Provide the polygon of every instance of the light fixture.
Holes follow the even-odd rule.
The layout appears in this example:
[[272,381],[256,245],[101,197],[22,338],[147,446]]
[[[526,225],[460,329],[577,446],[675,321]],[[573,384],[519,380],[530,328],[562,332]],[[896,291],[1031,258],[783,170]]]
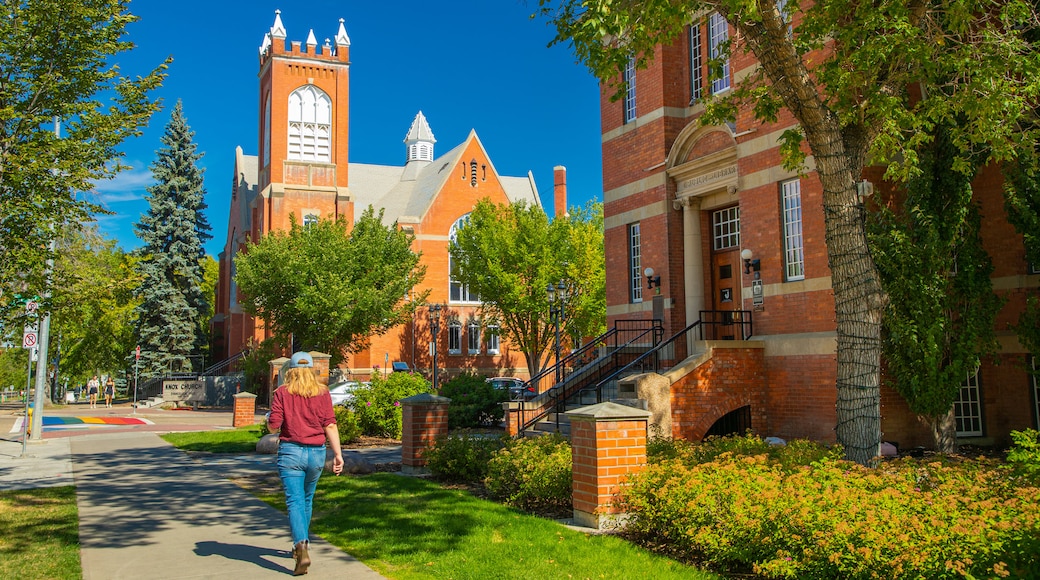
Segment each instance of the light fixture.
[[656,286],[660,289],[661,279],[660,275],[655,276],[655,272],[652,267],[648,267],[644,270],[644,274],[647,279],[648,289],[652,289]]
[[871,196],[874,191],[874,185],[869,181],[865,179],[860,180],[855,182],[857,195],[861,201],[867,197]]
[[753,253],[750,249],[745,249],[741,251],[740,255],[744,262],[745,274],[750,274],[752,270],[759,273],[761,267],[759,259],[752,259]]

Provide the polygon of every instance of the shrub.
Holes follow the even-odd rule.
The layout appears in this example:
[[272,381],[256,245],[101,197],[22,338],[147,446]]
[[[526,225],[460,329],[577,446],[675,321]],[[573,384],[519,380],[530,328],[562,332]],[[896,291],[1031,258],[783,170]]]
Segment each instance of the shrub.
[[363,386],[354,391],[354,398],[351,405],[363,434],[376,437],[400,438],[402,431],[402,412],[400,406],[400,400],[420,393],[429,392],[430,388],[429,384],[421,375],[399,372],[385,377],[376,375],[368,386]]
[[438,438],[432,447],[425,451],[424,456],[427,466],[436,478],[443,481],[464,482],[473,483],[482,482],[487,474],[489,461],[495,452],[507,446],[508,436],[490,437],[466,431],[458,431]]
[[[806,443],[768,453],[740,454],[727,450],[708,462],[696,463],[679,458],[659,462],[632,476],[622,492],[622,502],[629,515],[627,533],[642,544],[668,547],[670,554],[681,559],[699,560],[724,568],[738,567],[768,578],[902,578],[1023,577],[1040,568],[1040,488],[1010,485],[1006,472],[991,461],[953,462],[898,460],[872,470],[824,455]],[[732,448],[753,449],[752,441],[724,443]],[[811,464],[795,467],[798,456]]]
[[462,429],[496,425],[504,419],[503,403],[509,399],[508,389],[497,390],[481,376],[475,373],[464,373],[455,377],[443,385],[440,394],[451,399],[449,406],[448,417],[450,429]]
[[491,497],[523,510],[539,513],[555,513],[572,507],[572,462],[570,444],[558,434],[530,438],[513,439],[506,447],[494,454],[489,463],[485,484]]
[[1007,460],[1015,474],[1029,479],[1035,485],[1040,485],[1040,431],[1028,429],[1024,431],[1012,431],[1011,436],[1014,444],[1007,454]]
[[357,416],[352,410],[343,406],[335,406],[334,410],[340,439],[341,443],[349,443],[355,441],[361,436],[362,432]]

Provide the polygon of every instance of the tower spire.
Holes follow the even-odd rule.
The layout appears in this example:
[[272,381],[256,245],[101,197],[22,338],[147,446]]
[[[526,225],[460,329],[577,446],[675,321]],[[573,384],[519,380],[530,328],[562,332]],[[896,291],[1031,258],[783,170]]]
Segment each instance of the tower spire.
[[404,141],[407,148],[407,161],[433,161],[433,146],[436,141],[427,121],[424,115],[420,110],[412,123]]

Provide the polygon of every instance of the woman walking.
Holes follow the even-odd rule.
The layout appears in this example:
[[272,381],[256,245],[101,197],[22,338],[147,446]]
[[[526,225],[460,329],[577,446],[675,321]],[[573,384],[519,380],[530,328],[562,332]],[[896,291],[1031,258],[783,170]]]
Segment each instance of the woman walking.
[[113,402],[115,391],[115,383],[113,377],[109,376],[105,384],[104,393],[106,408],[111,408]]
[[87,386],[90,408],[96,408],[100,385],[97,375],[95,375],[87,382]]
[[306,574],[311,563],[308,552],[309,532],[314,492],[326,461],[326,441],[331,446],[333,453],[333,472],[337,475],[341,473],[344,465],[337,426],[328,388],[319,382],[314,371],[312,358],[307,352],[298,352],[292,355],[283,385],[274,391],[268,425],[271,432],[280,431],[277,463],[286,498],[295,564],[294,575]]

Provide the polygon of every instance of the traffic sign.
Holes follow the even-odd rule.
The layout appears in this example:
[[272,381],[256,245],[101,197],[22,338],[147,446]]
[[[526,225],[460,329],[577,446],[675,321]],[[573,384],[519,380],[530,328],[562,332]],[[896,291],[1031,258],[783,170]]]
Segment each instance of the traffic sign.
[[26,312],[30,314],[35,314],[38,310],[39,304],[36,300],[30,300],[25,303]]
[[34,324],[24,326],[23,337],[23,348],[36,348],[38,341],[38,326]]
[[139,359],[140,357],[141,350],[140,346],[137,346],[136,348],[135,355],[135,359]]

